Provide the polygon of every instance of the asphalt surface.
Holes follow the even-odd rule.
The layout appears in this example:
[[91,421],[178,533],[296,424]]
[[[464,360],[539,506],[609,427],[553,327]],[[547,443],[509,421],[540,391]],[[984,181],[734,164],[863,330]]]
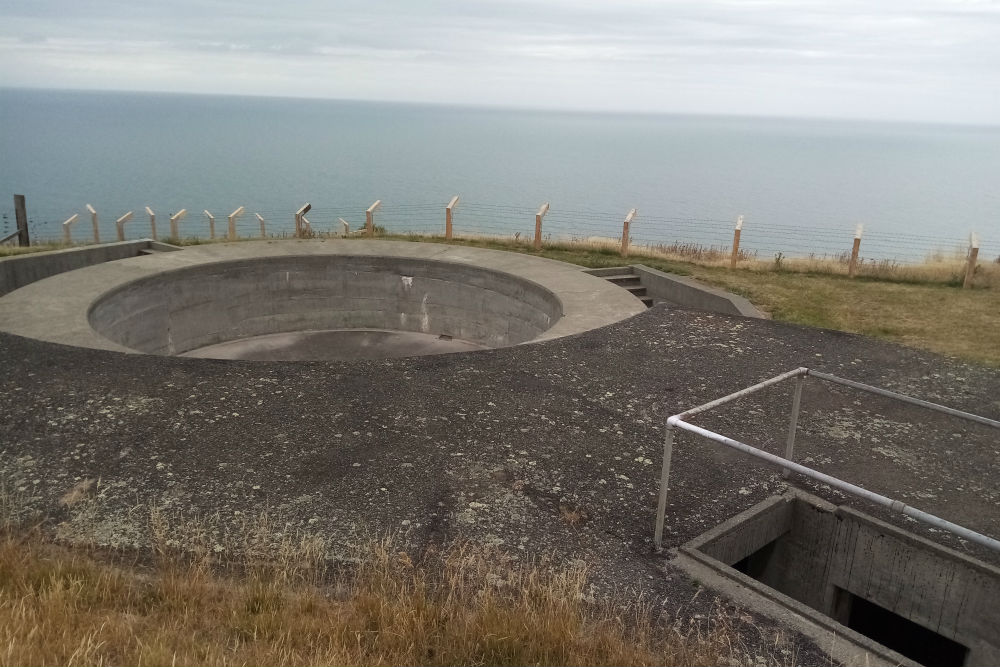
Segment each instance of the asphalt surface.
[[[1000,372],[856,335],[658,306],[628,320],[576,336],[511,348],[412,358],[347,362],[257,362],[146,356],[68,347],[0,333],[0,468],[4,485],[25,510],[42,512],[58,538],[140,549],[148,542],[149,508],[202,520],[220,552],[237,542],[240,520],[266,510],[279,534],[300,530],[323,535],[336,553],[365,536],[394,530],[405,549],[462,539],[494,544],[524,557],[549,553],[555,560],[584,559],[593,567],[595,590],[645,596],[677,620],[704,618],[716,603],[714,592],[702,589],[651,549],[664,418],[801,365],[1000,419]],[[993,536],[1000,535],[1000,445],[994,430],[810,380],[804,390],[797,460]],[[665,546],[671,549],[786,487],[777,472],[685,435],[676,444]],[[700,417],[696,423],[781,454],[792,390],[790,383]],[[852,500],[857,508],[993,563],[996,556]],[[87,477],[100,481],[90,502],[66,508],[59,499]],[[751,612],[744,630],[749,644],[769,642]],[[797,658],[802,663],[826,663],[815,647],[802,646]],[[835,502],[845,499],[828,489],[791,480],[795,484]]]

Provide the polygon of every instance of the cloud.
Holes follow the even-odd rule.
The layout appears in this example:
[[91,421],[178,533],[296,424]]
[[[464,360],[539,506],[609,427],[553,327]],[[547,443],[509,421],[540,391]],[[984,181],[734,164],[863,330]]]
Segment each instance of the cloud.
[[1000,70],[1000,6],[993,2],[952,0],[805,2],[751,0],[598,2],[579,0],[531,2],[491,0],[365,1],[275,3],[270,0],[144,1],[92,0],[84,3],[61,0],[16,1],[0,8],[0,85],[156,90],[386,99],[589,109],[897,118],[953,122],[994,122],[1000,115],[997,74]]

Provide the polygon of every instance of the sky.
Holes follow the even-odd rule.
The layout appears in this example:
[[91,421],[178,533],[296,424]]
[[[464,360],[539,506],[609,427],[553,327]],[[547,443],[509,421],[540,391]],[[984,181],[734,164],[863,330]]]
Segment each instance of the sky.
[[0,86],[205,93],[334,98],[557,109],[843,118],[984,124],[1000,124],[1000,0],[831,0],[827,2],[756,0],[538,0],[289,0],[4,0],[0,5]]

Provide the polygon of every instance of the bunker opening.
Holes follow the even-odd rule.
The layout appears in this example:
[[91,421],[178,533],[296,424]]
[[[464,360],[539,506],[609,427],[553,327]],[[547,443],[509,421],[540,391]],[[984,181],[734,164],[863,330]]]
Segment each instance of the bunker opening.
[[1000,569],[937,544],[845,506],[835,506],[801,492],[792,492],[766,501],[687,544],[682,551],[723,575],[742,583],[769,600],[808,617],[892,661],[904,658],[922,665],[994,665],[1000,651],[995,629],[1000,626],[1000,611],[995,602],[1000,594]]

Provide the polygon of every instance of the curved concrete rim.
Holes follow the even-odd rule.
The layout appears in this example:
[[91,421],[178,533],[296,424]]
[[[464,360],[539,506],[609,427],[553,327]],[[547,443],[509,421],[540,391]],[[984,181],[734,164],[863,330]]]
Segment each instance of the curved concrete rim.
[[395,241],[325,240],[280,240],[209,244],[108,262],[59,274],[17,289],[0,298],[0,331],[54,343],[137,354],[141,353],[105,338],[92,329],[88,317],[91,306],[106,294],[121,289],[129,283],[165,272],[204,265],[259,258],[306,256],[377,256],[430,260],[482,268],[512,275],[533,282],[552,293],[562,305],[562,317],[549,329],[528,343],[569,336],[617,322],[643,312],[646,307],[629,292],[600,278],[586,274],[580,267],[557,261],[512,252],[439,244]]

